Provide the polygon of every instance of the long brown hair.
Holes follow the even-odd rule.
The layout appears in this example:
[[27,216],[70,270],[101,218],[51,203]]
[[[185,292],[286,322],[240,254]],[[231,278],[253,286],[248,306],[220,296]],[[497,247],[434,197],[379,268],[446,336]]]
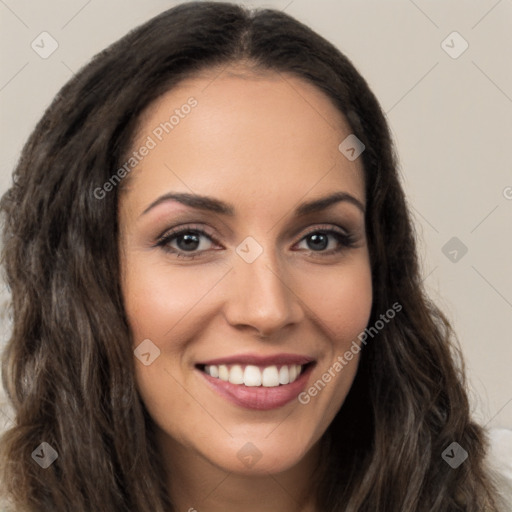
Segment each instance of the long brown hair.
[[[288,15],[274,10],[250,11],[234,4],[192,1],[166,11],[131,32],[98,55],[62,88],[28,139],[13,175],[13,183],[0,202],[3,223],[3,262],[7,283],[12,293],[13,331],[3,356],[3,383],[15,413],[15,425],[1,438],[2,488],[21,511],[54,511],[165,512],[173,509],[166,491],[163,463],[154,441],[153,424],[135,388],[132,343],[120,289],[117,211],[119,186],[99,200],[97,191],[123,163],[144,108],[179,82],[201,70],[243,61],[250,68],[293,74],[317,86],[335,103],[366,148],[362,155],[367,199],[366,225],[371,261],[374,296],[370,325],[396,301],[404,309],[363,348],[357,377],[345,402],[324,436],[324,471],[317,487],[318,508],[325,512],[468,511],[496,510],[484,465],[485,446],[483,429],[471,421],[461,359],[448,321],[425,294],[419,270],[413,228],[399,178],[390,132],[377,100],[351,62],[330,43]],[[455,470],[442,459],[442,452],[454,441],[467,451],[469,458]],[[30,455],[44,441],[57,451],[58,459],[43,471]]]

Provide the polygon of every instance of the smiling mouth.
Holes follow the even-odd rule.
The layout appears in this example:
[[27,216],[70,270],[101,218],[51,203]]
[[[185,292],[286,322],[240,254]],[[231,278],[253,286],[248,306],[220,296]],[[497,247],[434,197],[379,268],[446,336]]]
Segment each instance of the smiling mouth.
[[247,387],[263,387],[270,388],[282,386],[295,382],[311,363],[306,364],[272,365],[262,367],[254,365],[231,364],[211,365],[197,365],[198,369],[213,378],[236,385]]

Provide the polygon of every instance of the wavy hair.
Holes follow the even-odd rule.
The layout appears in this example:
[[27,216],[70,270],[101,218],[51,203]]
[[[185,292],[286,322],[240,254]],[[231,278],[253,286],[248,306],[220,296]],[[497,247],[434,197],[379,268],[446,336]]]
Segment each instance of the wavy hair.
[[[163,512],[174,510],[166,490],[163,461],[155,443],[154,426],[135,387],[132,342],[120,288],[117,209],[122,183],[101,200],[94,194],[117,170],[132,145],[141,115],[150,104],[181,81],[201,71],[243,62],[250,69],[292,74],[314,84],[332,100],[366,148],[362,155],[367,201],[366,223],[374,294],[370,325],[396,301],[404,308],[362,351],[359,369],[347,399],[323,437],[324,459],[316,491],[318,507],[324,512],[439,512],[496,510],[493,487],[484,464],[486,445],[484,430],[471,420],[461,357],[448,320],[425,294],[419,269],[414,230],[402,188],[389,128],[377,99],[349,59],[327,41],[291,16],[272,9],[249,10],[229,3],[191,2],[169,9],[135,29],[96,56],[60,90],[27,141],[13,174],[13,183],[0,202],[3,225],[2,264],[12,299],[13,329],[2,358],[2,381],[15,413],[15,424],[1,437],[2,489],[19,511],[28,512],[56,511]],[[58,452],[58,459],[44,471],[30,457],[41,442],[47,442]],[[440,455],[455,440],[469,453],[468,460],[453,470]]]

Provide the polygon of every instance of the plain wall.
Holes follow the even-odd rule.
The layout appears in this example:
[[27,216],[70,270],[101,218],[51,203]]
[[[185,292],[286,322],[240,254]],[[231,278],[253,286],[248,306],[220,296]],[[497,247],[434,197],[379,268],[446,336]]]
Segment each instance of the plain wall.
[[[424,279],[430,294],[452,320],[465,354],[476,419],[487,426],[512,428],[512,165],[510,155],[512,143],[512,1],[371,0],[276,0],[240,2],[251,7],[267,6],[282,9],[318,31],[344,52],[368,81],[386,113],[397,145],[404,185],[417,223]],[[0,147],[1,151],[0,194],[7,189],[22,146],[56,93],[67,80],[95,54],[144,21],[179,2],[165,1],[110,0],[106,2],[7,0],[1,3]],[[58,48],[47,60],[40,57],[30,45],[45,30],[58,42]],[[5,340],[10,326],[4,313],[0,327],[1,339]],[[458,57],[466,40],[468,48]],[[462,257],[461,243],[468,248]],[[4,290],[0,303],[8,299]]]

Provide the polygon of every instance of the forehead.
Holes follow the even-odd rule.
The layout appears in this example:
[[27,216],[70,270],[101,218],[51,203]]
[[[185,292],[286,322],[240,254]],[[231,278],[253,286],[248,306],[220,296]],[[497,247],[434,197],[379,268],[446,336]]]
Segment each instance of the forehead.
[[233,67],[220,71],[210,71],[184,81],[163,95],[149,107],[141,118],[132,149],[136,151],[147,143],[153,147],[130,174],[129,195],[136,194],[137,202],[149,202],[158,191],[164,192],[168,188],[211,195],[212,190],[220,195],[243,196],[246,206],[249,195],[255,201],[271,196],[276,189],[283,191],[292,198],[296,196],[302,197],[310,191],[316,195],[334,188],[351,192],[364,203],[363,167],[360,159],[351,162],[340,153],[338,146],[351,132],[349,124],[327,95],[315,86],[293,75],[274,72],[255,73]]

